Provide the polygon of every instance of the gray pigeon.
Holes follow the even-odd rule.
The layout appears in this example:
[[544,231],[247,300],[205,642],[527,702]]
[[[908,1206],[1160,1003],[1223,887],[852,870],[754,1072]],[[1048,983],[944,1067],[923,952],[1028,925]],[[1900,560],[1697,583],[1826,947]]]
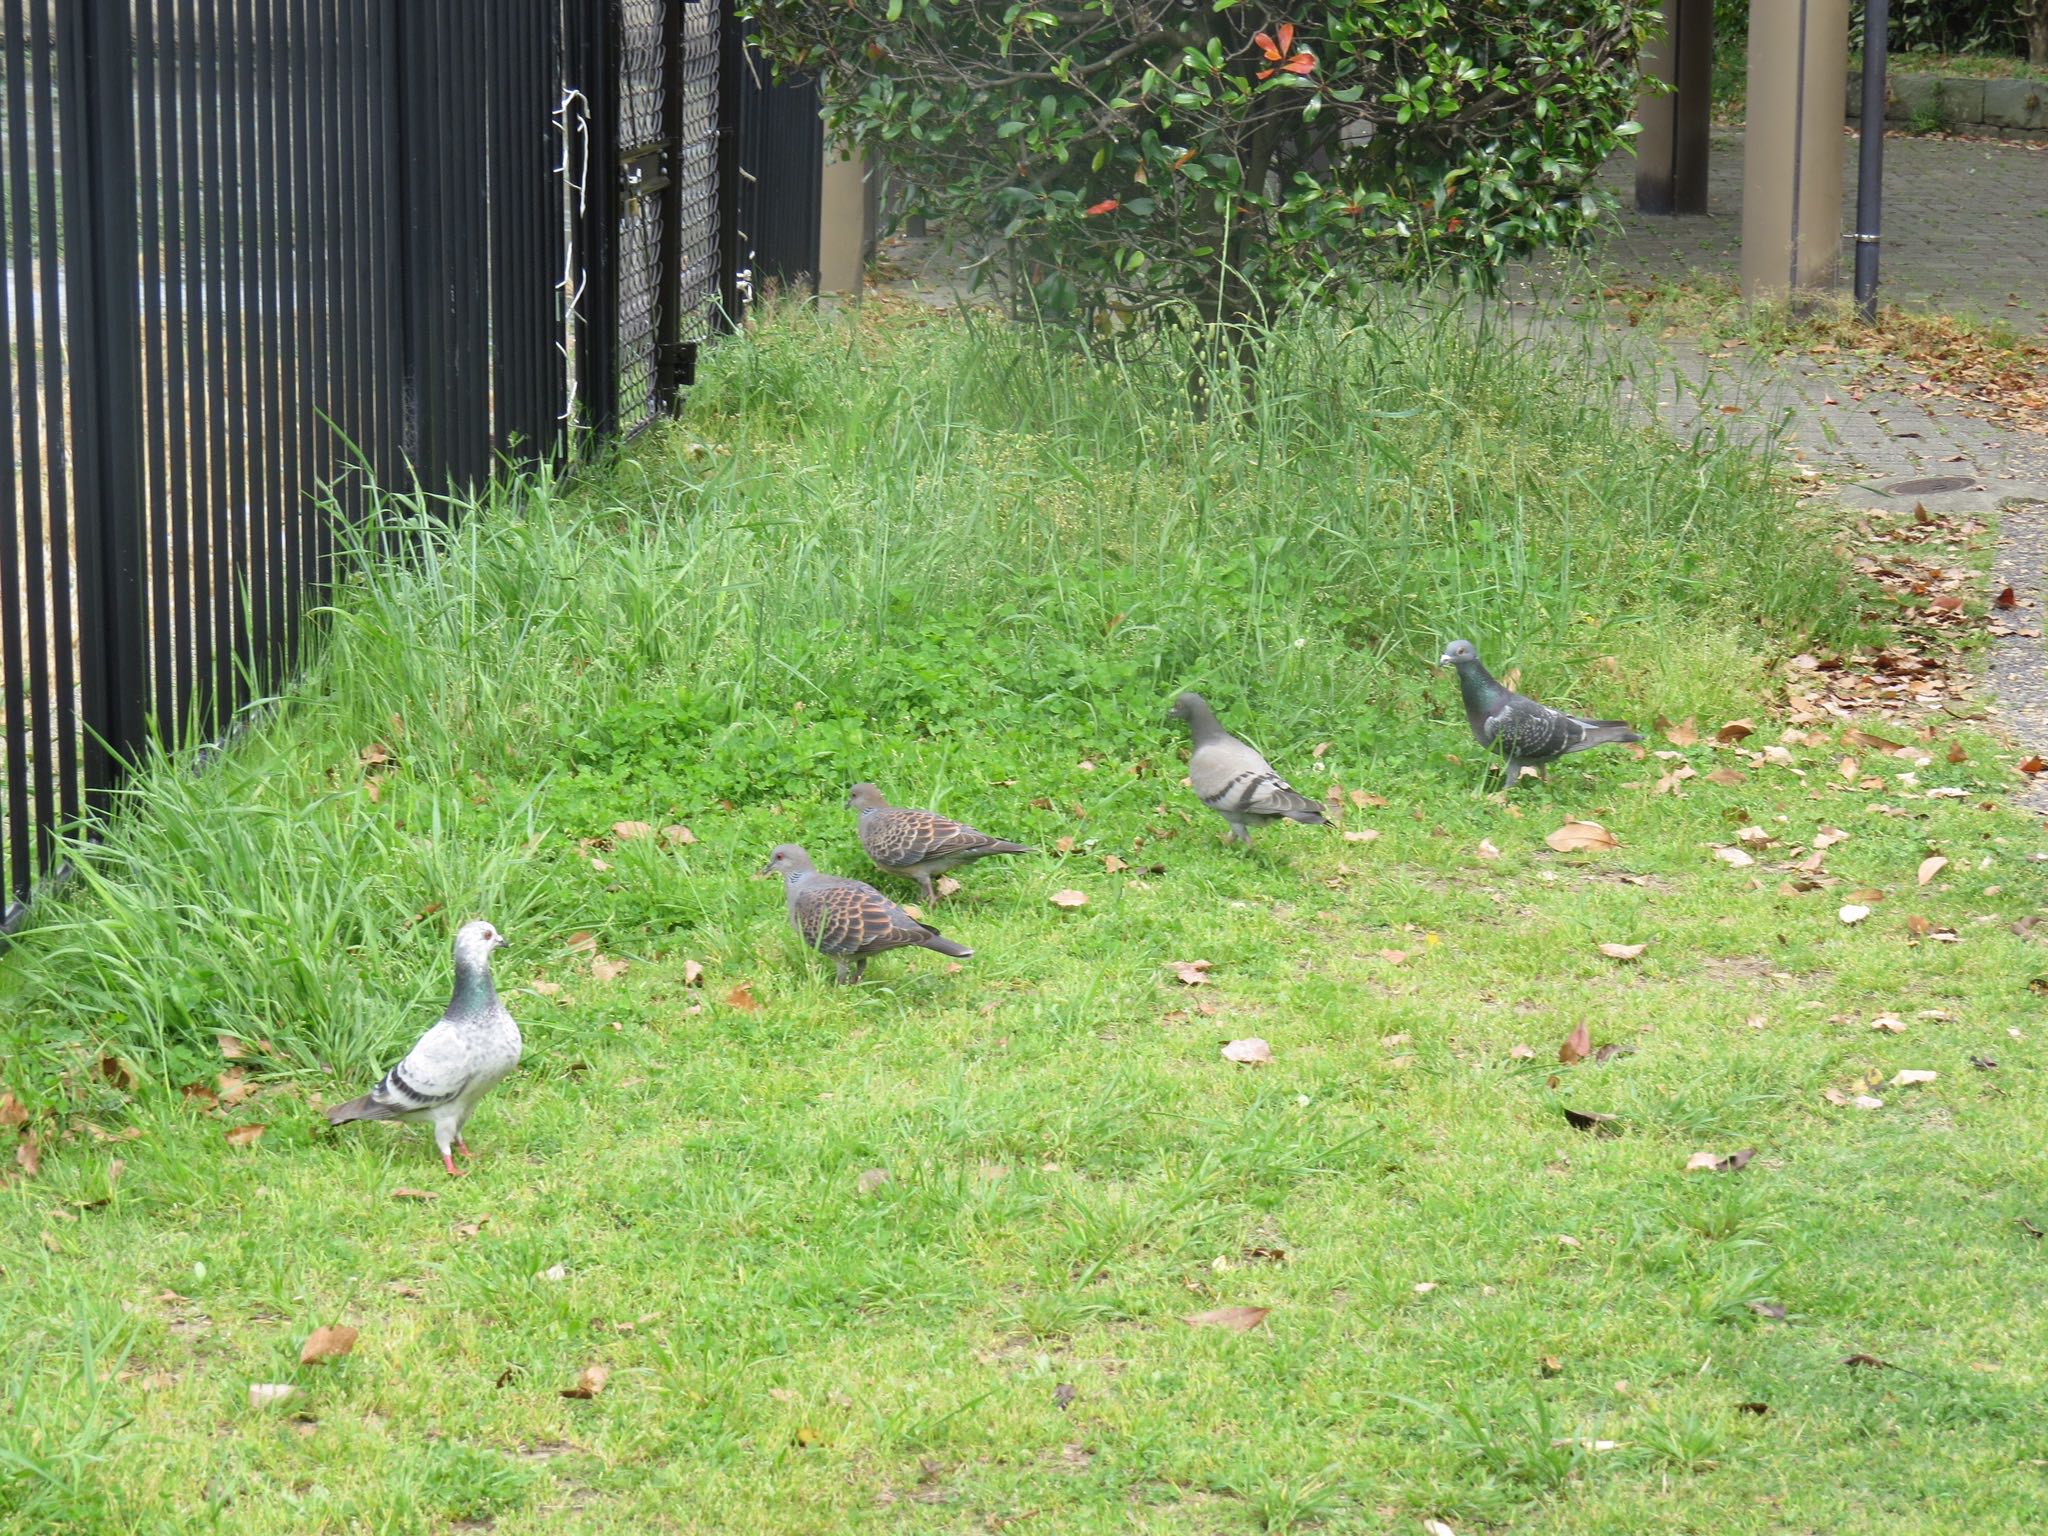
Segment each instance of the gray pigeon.
[[1250,827],[1282,818],[1320,826],[1326,819],[1319,805],[1298,793],[1274,772],[1259,752],[1222,729],[1206,701],[1198,694],[1187,692],[1179,694],[1169,714],[1189,723],[1192,746],[1188,776],[1198,797],[1227,821],[1234,839],[1250,846]]
[[961,959],[974,952],[914,918],[872,886],[856,880],[821,874],[800,845],[777,845],[760,875],[780,874],[784,879],[789,919],[802,938],[816,950],[835,959],[839,983],[859,982],[869,957],[898,947],[916,946]]
[[450,1148],[459,1146],[465,1158],[472,1156],[461,1131],[482,1096],[511,1072],[521,1058],[522,1044],[517,1026],[495,991],[490,964],[491,953],[506,941],[488,921],[473,921],[460,928],[454,942],[455,988],[446,1013],[368,1094],[325,1111],[332,1126],[359,1120],[398,1120],[430,1123],[448,1175],[461,1177]]
[[916,880],[928,905],[936,905],[938,898],[932,877],[985,856],[1031,852],[1025,845],[992,837],[962,823],[922,810],[891,807],[874,783],[853,784],[847,798],[848,807],[858,812],[858,839],[871,860],[884,871]]
[[1475,740],[1483,747],[1500,751],[1506,760],[1506,787],[1515,786],[1525,765],[1544,778],[1547,764],[1559,757],[1601,745],[1636,743],[1643,738],[1624,722],[1591,720],[1565,714],[1507,688],[1490,675],[1470,641],[1452,641],[1440,658],[1440,664],[1455,667],[1468,722]]

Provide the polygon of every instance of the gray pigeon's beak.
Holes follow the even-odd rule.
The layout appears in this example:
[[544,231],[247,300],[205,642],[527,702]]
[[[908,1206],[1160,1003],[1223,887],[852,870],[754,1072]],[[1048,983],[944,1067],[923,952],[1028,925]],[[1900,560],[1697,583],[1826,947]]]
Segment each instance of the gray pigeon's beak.
[[1455,665],[1453,659],[1447,651],[1437,659],[1436,665],[1440,667]]

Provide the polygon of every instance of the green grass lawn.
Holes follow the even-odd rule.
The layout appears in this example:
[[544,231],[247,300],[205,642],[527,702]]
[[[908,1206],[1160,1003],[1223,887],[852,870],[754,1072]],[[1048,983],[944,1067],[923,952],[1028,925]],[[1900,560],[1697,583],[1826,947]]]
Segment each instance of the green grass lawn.
[[[0,964],[0,1048],[41,1164],[0,1191],[0,1530],[13,1531],[1421,1532],[2024,1532],[2047,1522],[2043,950],[2010,926],[2042,905],[2041,825],[2008,808],[2013,755],[1968,722],[1869,727],[1909,746],[1893,755],[1784,714],[1785,661],[1882,640],[1831,529],[1738,454],[1684,454],[1631,423],[1602,385],[1428,315],[1289,327],[1254,403],[1191,413],[1174,356],[1095,364],[986,321],[873,308],[857,323],[788,312],[711,352],[684,419],[574,483],[529,485],[468,510],[392,506],[408,557],[355,565],[304,688],[206,774],[156,763],[72,892]],[[780,887],[748,878],[778,841],[865,877],[843,791],[856,778],[1044,850],[980,867],[933,917],[975,955],[889,954],[845,990],[784,926]],[[453,926],[480,914],[510,935],[498,976],[527,1037],[526,1062],[470,1124],[477,1171],[451,1183],[418,1129],[325,1125],[314,1109],[362,1089],[439,1011]],[[1583,755],[1503,805],[1484,797],[1452,682],[1426,665],[1457,634],[1551,701],[1636,721],[1696,719],[1699,740]],[[1185,743],[1164,710],[1189,685],[1342,819],[1233,848],[1181,783]],[[1544,841],[1569,816],[1602,822],[1618,847],[1560,854]],[[301,1366],[300,1346],[325,1324],[361,1330],[346,1358]],[[1271,1309],[1246,1332],[1184,1321],[1224,1307]],[[1738,1172],[1685,1172],[1692,1155],[1752,1150]],[[1256,1035],[1272,1064],[1233,1066],[1220,1047]],[[1606,1059],[1558,1062],[1579,1025]],[[1882,1108],[1835,1105],[1875,1072]]]

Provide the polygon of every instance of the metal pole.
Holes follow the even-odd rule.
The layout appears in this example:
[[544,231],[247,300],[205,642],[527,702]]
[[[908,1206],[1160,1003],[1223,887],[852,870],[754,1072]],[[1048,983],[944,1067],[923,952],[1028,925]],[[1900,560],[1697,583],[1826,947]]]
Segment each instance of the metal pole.
[[1888,54],[1888,0],[1866,0],[1859,152],[1857,215],[1854,266],[1854,290],[1858,311],[1867,323],[1876,319],[1882,195],[1882,172]]

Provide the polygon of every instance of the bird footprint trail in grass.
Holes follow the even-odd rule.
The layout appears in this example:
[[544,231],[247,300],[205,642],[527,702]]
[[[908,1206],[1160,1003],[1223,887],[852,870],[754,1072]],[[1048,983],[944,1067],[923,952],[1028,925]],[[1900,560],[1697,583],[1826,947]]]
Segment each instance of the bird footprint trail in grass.
[[935,905],[944,891],[934,889],[934,877],[983,857],[1031,852],[1027,846],[985,834],[972,827],[925,810],[892,807],[875,784],[859,782],[850,789],[846,805],[858,813],[857,833],[864,850],[879,869],[917,881],[927,906]]
[[1504,755],[1507,788],[1516,785],[1525,766],[1543,777],[1548,764],[1556,758],[1600,745],[1636,743],[1643,738],[1624,722],[1589,720],[1558,711],[1505,687],[1488,672],[1471,642],[1456,639],[1443,652],[1439,664],[1455,667],[1469,726],[1477,743]]
[[522,1042],[517,1026],[496,993],[490,965],[490,954],[506,940],[486,921],[464,924],[454,941],[455,988],[446,1013],[368,1094],[326,1111],[332,1126],[359,1120],[403,1120],[429,1123],[449,1176],[461,1176],[450,1149],[459,1146],[466,1158],[471,1154],[462,1136],[463,1126],[484,1094],[511,1072],[521,1058]]
[[859,982],[869,956],[903,947],[923,947],[958,959],[970,956],[974,951],[939,934],[865,882],[818,873],[807,852],[795,844],[776,846],[760,874],[783,876],[790,921],[802,938],[816,950],[835,959],[839,983]]
[[1254,748],[1223,730],[1203,697],[1186,691],[1177,697],[1170,714],[1188,723],[1193,748],[1189,764],[1189,780],[1201,801],[1225,819],[1234,840],[1251,845],[1250,828],[1283,819],[1321,826],[1326,819],[1319,805],[1296,792]]

